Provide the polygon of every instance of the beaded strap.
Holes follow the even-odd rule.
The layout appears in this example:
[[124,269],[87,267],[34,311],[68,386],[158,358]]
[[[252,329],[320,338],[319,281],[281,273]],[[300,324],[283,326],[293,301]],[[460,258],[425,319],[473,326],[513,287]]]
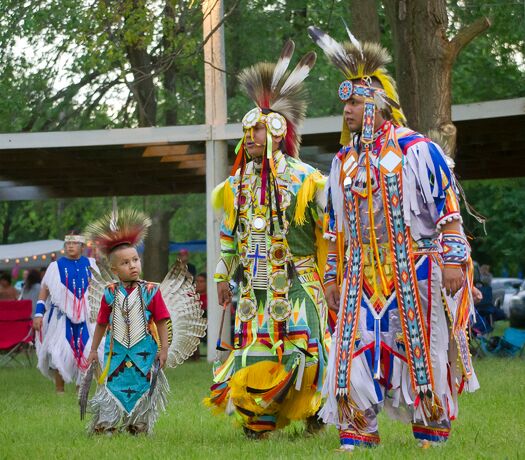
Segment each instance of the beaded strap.
[[324,277],[324,282],[325,286],[332,284],[336,281],[337,275],[337,252],[329,252],[327,258],[326,267]]

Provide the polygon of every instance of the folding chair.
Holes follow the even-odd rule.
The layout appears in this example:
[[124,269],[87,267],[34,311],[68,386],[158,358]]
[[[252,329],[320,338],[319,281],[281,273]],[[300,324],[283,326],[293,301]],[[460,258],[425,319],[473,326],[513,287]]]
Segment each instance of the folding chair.
[[20,363],[16,356],[20,353],[24,353],[30,366],[32,366],[31,352],[31,347],[33,339],[32,322],[32,304],[31,300],[22,300],[18,301],[0,301],[0,352],[3,356],[0,357],[0,367],[12,361]]
[[504,332],[503,337],[493,337],[491,340],[487,341],[482,340],[481,345],[484,352],[488,355],[507,357],[522,357],[525,349],[525,330],[516,328],[509,327]]
[[475,316],[475,322],[469,324],[470,349],[472,356],[480,358],[486,356],[486,349],[481,345],[489,340],[494,329],[490,320],[485,319],[481,316],[476,307]]

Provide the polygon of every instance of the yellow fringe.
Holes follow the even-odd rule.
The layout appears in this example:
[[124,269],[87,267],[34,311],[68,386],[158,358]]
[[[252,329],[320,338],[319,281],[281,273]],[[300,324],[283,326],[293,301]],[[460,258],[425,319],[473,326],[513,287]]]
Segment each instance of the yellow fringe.
[[327,259],[328,253],[328,240],[323,239],[324,231],[316,227],[315,233],[316,237],[317,261],[318,269],[322,280],[324,278],[324,274],[326,266]]
[[156,324],[153,320],[150,320],[149,326],[151,334],[157,345],[159,349],[161,348],[160,335],[159,337],[158,330]]
[[294,221],[298,225],[303,225],[306,220],[305,212],[309,202],[314,198],[315,194],[319,189],[323,188],[326,182],[326,178],[319,171],[315,171],[306,178],[299,190],[297,194]]
[[109,372],[111,360],[113,352],[113,339],[111,336],[110,343],[110,347],[109,351],[106,365],[103,371],[98,380],[98,382],[101,386],[104,382]]
[[211,199],[212,207],[216,210],[222,210],[224,206],[224,189],[225,183],[229,181],[227,180],[218,185],[214,188],[211,194]]
[[224,210],[225,214],[224,224],[225,224],[227,228],[232,229],[235,224],[235,218],[236,214],[235,207],[235,197],[229,180],[227,180],[218,185],[212,192],[211,197],[212,207],[217,210]]

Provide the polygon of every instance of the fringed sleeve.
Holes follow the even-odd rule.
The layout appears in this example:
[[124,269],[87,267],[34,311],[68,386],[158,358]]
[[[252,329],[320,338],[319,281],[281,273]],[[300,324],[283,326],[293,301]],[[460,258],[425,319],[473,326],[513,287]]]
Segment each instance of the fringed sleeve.
[[336,235],[343,232],[343,223],[345,222],[344,213],[344,198],[342,186],[340,181],[342,164],[341,155],[339,154],[334,157],[325,189],[326,193],[325,223],[326,227],[325,234],[325,238],[334,240]]
[[406,151],[404,157],[403,176],[403,191],[406,204],[404,208],[406,224],[412,226],[415,235],[427,236],[430,230],[440,226],[443,222],[462,219],[459,212],[458,191],[453,173],[446,160],[445,154],[437,144],[422,138],[420,142],[413,143]]

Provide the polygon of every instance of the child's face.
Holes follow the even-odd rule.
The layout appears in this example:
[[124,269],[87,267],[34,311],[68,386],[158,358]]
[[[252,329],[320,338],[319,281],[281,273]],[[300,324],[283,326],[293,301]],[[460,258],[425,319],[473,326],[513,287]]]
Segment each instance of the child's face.
[[82,251],[83,247],[82,243],[69,241],[64,244],[64,245],[66,256],[71,259],[78,259],[82,255]]
[[115,273],[122,282],[129,282],[138,280],[141,272],[141,262],[137,250],[133,247],[128,247],[115,250],[111,255],[111,266],[113,273]]

